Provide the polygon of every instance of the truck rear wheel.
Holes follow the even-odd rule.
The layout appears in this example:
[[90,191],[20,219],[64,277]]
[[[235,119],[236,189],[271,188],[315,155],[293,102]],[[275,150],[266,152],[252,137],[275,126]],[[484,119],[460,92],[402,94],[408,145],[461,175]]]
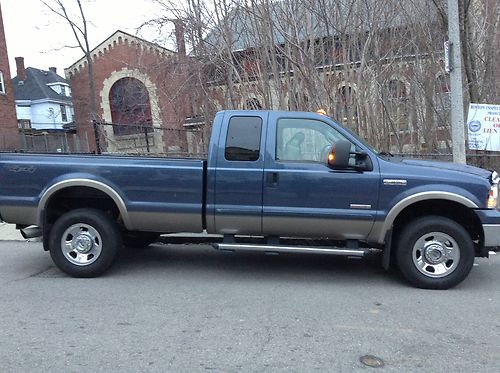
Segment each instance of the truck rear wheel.
[[74,277],[95,277],[100,275],[110,267],[116,258],[122,244],[120,228],[107,214],[99,210],[83,208],[71,211],[61,216],[52,226],[49,237],[49,246],[51,257],[58,268]]
[[401,232],[397,241],[396,252],[396,261],[401,274],[411,283],[417,287],[429,289],[448,289],[458,284],[466,278],[472,268],[475,256],[473,242],[467,231],[459,224],[448,218],[436,216],[426,216],[411,221]]

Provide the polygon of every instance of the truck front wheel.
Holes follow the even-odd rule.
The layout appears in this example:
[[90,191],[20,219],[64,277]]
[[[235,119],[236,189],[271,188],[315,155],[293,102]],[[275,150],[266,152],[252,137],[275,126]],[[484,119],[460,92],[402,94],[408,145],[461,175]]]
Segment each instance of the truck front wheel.
[[396,252],[396,261],[401,274],[411,283],[417,287],[429,289],[448,289],[458,284],[466,278],[472,268],[474,260],[474,248],[472,240],[469,234],[461,225],[450,219],[438,216],[424,216],[410,222],[402,230],[397,241]]
[[74,277],[95,277],[100,275],[108,269],[114,261],[122,244],[120,229],[110,216],[99,210],[83,208],[71,211],[64,214],[55,222],[50,231],[49,240],[49,248],[52,259],[59,269]]

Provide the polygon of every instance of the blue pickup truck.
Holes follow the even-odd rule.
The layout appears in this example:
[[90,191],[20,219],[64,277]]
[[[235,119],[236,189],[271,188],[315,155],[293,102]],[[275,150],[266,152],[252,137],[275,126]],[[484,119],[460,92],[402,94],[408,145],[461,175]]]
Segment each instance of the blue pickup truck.
[[215,116],[207,159],[179,159],[92,155],[42,155],[5,153],[0,155],[0,219],[16,224],[26,237],[43,236],[44,247],[61,270],[75,277],[91,277],[100,275],[110,267],[124,244],[147,245],[161,234],[180,232],[207,232],[221,235],[214,245],[219,250],[311,253],[362,257],[379,252],[383,267],[395,266],[412,285],[424,288],[447,289],[465,280],[473,265],[474,257],[486,257],[500,246],[500,226],[499,175],[495,172],[457,164],[412,160],[377,152],[354,134],[323,115],[302,112],[247,111],[222,111]]

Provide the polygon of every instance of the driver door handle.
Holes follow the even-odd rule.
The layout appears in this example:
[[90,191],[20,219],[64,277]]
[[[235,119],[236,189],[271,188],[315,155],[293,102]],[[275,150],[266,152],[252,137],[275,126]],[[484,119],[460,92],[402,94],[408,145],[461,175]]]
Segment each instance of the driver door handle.
[[277,187],[279,183],[279,176],[278,172],[268,172],[266,175],[266,182],[268,186],[273,187]]

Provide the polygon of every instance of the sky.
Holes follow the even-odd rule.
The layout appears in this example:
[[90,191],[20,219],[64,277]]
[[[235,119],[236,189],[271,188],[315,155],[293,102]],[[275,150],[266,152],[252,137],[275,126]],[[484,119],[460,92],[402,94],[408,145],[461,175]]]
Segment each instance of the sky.
[[[12,77],[16,76],[15,57],[22,56],[25,60],[25,66],[38,68],[46,70],[50,67],[55,66],[59,75],[64,76],[64,68],[68,67],[81,58],[83,54],[81,50],[65,47],[76,45],[74,37],[68,24],[64,20],[53,13],[42,4],[40,0],[0,0],[3,18],[11,72]],[[143,22],[155,18],[159,13],[159,8],[150,0],[81,0],[87,20],[91,23],[89,29],[90,48],[93,48],[119,29],[152,41],[158,37],[151,29],[137,34],[137,29]],[[74,4],[76,0],[64,0],[64,4]],[[173,48],[172,44],[165,47]]]

